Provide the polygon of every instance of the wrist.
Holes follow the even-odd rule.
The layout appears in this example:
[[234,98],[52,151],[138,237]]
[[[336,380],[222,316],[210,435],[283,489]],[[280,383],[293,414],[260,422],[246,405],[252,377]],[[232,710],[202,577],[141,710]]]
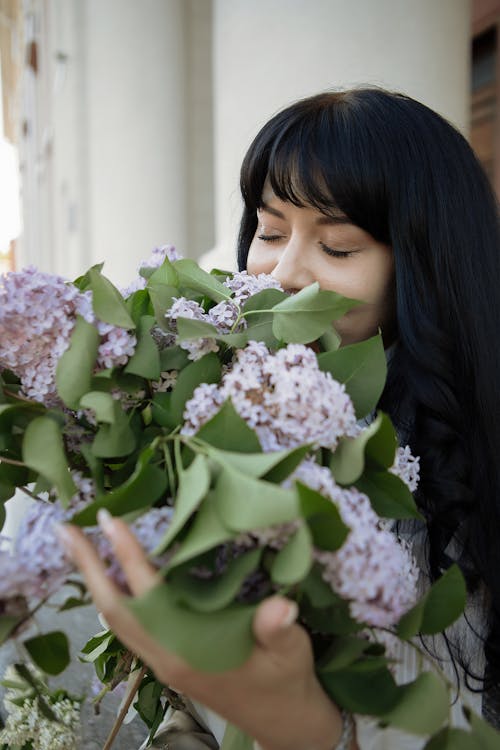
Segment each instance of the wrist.
[[300,712],[294,712],[293,717],[282,719],[276,716],[276,724],[266,732],[264,727],[259,727],[259,732],[254,734],[256,741],[254,745],[254,750],[338,750],[359,750],[356,740],[355,726],[351,715],[343,713],[330,699],[322,689],[318,691],[311,691],[307,700],[303,702]]

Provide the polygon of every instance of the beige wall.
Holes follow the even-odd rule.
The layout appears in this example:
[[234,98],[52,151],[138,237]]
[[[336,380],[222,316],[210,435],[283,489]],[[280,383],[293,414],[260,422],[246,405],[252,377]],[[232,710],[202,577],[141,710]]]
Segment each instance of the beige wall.
[[204,261],[206,265],[230,266],[234,256],[234,244],[240,212],[240,200],[237,188],[239,167],[247,146],[259,127],[278,109],[297,98],[331,87],[347,87],[363,84],[376,84],[408,93],[441,112],[465,132],[468,121],[469,52],[469,2],[463,0],[319,0],[214,0],[214,72],[216,211],[217,248]]
[[191,0],[32,0],[30,7],[38,14],[39,74],[27,82],[32,138],[24,144],[24,184],[25,233],[20,244],[18,266],[29,262],[72,278],[92,263],[105,259],[105,271],[117,284],[127,284],[140,260],[156,245],[172,242],[191,257],[215,247],[205,262],[209,265],[232,266],[240,206],[238,174],[243,153],[260,125],[287,102],[325,88],[375,83],[406,91],[442,112],[465,130],[468,108],[469,0]]

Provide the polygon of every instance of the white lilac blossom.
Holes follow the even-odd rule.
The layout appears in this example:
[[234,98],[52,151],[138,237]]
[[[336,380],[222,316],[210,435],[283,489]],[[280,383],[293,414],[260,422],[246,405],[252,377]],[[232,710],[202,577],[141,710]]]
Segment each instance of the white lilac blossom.
[[[49,720],[40,706],[39,700],[30,686],[22,681],[14,668],[9,666],[5,671],[4,680],[12,684],[19,684],[19,688],[7,690],[4,699],[4,704],[7,714],[4,728],[0,730],[0,743],[2,747],[20,748],[29,747],[33,750],[77,750],[80,725],[79,703],[62,694],[49,697],[49,691],[46,699],[57,721]],[[29,666],[35,677],[40,681],[43,675]]]
[[349,601],[351,615],[356,621],[376,627],[388,627],[395,624],[416,602],[417,595],[418,568],[407,543],[399,539],[389,530],[382,527],[379,518],[372,508],[369,498],[354,487],[340,489],[328,468],[320,466],[311,460],[305,460],[296,471],[294,477],[328,497],[335,503],[344,522],[350,530],[346,540],[340,549],[334,552],[315,549],[314,557],[321,564],[323,577],[337,594]]
[[323,447],[334,450],[341,436],[353,436],[356,430],[356,419],[353,406],[344,386],[333,379],[331,375],[320,370],[314,352],[302,344],[292,344],[272,354],[263,343],[249,342],[247,347],[238,351],[236,363],[223,377],[220,386],[208,388],[200,386],[195,390],[192,399],[186,403],[182,434],[195,434],[201,426],[219,410],[221,404],[230,397],[237,412],[257,434],[265,452],[311,443],[315,447]]
[[265,289],[274,288],[283,291],[281,284],[272,275],[263,273],[256,275],[250,275],[247,271],[235,272],[223,282],[233,293],[234,297],[234,301],[237,305],[241,305],[250,297]]
[[162,245],[164,246],[154,248],[149,258],[145,260],[141,261],[137,269],[138,275],[134,281],[125,288],[120,289],[122,295],[126,298],[137,291],[145,288],[147,284],[147,280],[144,276],[140,275],[140,270],[149,269],[153,270],[160,267],[167,257],[170,262],[174,262],[182,258],[182,256],[173,245]]
[[124,329],[109,325],[95,319],[92,309],[92,295],[90,291],[82,293],[73,285],[67,282],[61,277],[40,272],[31,266],[22,271],[5,274],[0,280],[0,370],[9,369],[20,378],[23,393],[29,398],[51,406],[58,403],[55,377],[58,360],[68,348],[77,317],[80,316],[97,327],[101,336],[98,354],[97,369],[125,364],[134,351],[136,343],[135,336]]
[[411,492],[415,492],[418,486],[420,470],[420,464],[419,457],[413,456],[409,446],[397,448],[394,464],[389,470],[403,481],[408,487]]

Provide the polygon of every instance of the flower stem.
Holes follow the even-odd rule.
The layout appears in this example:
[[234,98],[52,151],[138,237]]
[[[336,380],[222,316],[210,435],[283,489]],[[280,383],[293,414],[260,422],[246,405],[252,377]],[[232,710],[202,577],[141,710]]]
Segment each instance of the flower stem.
[[110,750],[122,725],[126,715],[145,674],[147,670],[147,667],[142,667],[138,675],[132,685],[129,693],[116,719],[109,735],[102,750]]
[[26,464],[20,461],[14,459],[10,459],[3,456],[0,456],[0,463],[4,463],[8,464],[25,468],[27,468]]

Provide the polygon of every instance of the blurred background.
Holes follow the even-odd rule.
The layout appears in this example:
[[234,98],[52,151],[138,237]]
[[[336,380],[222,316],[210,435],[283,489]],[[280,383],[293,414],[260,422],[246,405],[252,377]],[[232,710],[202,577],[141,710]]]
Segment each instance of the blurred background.
[[28,264],[72,278],[93,263],[105,260],[105,273],[117,284],[126,284],[135,274],[136,265],[156,246],[171,243],[187,256],[201,258],[206,266],[234,267],[235,242],[240,211],[238,172],[245,151],[259,127],[277,110],[297,98],[329,88],[375,83],[408,93],[442,113],[468,137],[500,195],[499,56],[500,0],[202,0],[0,0],[1,89],[0,146],[0,270],[20,268]]

